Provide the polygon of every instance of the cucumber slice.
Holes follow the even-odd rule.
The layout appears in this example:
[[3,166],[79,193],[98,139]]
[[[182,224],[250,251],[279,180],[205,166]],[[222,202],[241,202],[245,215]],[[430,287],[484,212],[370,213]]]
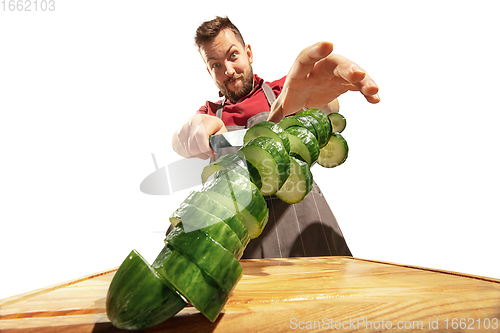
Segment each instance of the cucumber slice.
[[278,126],[284,130],[290,127],[295,126],[304,126],[304,124],[298,120],[296,116],[295,115],[291,115],[284,118],[279,121]]
[[229,169],[239,173],[247,178],[251,178],[250,177],[246,161],[240,157],[235,154],[228,154],[220,157],[220,158],[206,166],[203,170],[201,176],[203,185],[211,175],[217,171]]
[[262,183],[260,177],[260,175],[256,169],[243,158],[235,154],[228,154],[221,157],[217,160],[206,166],[202,172],[202,184],[205,184],[208,180],[215,172],[225,170],[231,170],[236,172],[242,175],[247,178],[257,186],[260,187]]
[[204,211],[219,218],[231,228],[238,237],[245,248],[250,239],[248,231],[244,224],[238,219],[238,217],[223,205],[210,196],[208,192],[204,192],[192,191],[183,202],[183,204],[188,204],[195,206],[199,209]]
[[216,176],[210,183],[206,183],[202,190],[207,192],[208,195],[220,203],[237,216],[245,226],[251,239],[255,238],[261,234],[264,228],[267,223],[269,214],[265,200],[261,193],[252,183],[248,182],[248,188],[245,188],[230,180],[231,176],[231,171],[223,171],[215,174]]
[[327,114],[322,111],[318,109],[308,109],[308,110],[301,112],[301,114],[308,115],[312,116],[312,117],[316,118],[323,127],[326,133],[326,139],[322,147],[321,142],[320,144],[320,148],[322,148],[328,141],[332,133],[332,126]]
[[107,315],[112,324],[117,328],[130,330],[143,329],[156,325],[172,317],[185,307],[187,304],[177,292],[171,284],[157,273],[142,257],[139,253],[133,250],[123,262],[113,277],[107,293],[106,304]]
[[332,129],[332,132],[335,133],[335,132],[340,133],[345,129],[346,125],[346,120],[341,114],[337,113],[332,113],[328,115],[328,117],[330,121]]
[[291,156],[290,161],[290,175],[287,180],[284,184],[276,194],[279,199],[289,204],[294,204],[302,201],[311,190],[313,182],[313,176],[307,163],[301,160]]
[[222,185],[222,187],[215,186],[210,189],[211,192],[217,192],[222,195],[238,203],[238,207],[242,207],[246,210],[259,221],[262,221],[264,217],[262,214],[262,209],[267,207],[265,200],[263,196],[257,188],[253,185],[245,188],[234,182],[226,179],[225,182],[220,182]]
[[[205,233],[220,244],[237,258],[241,258],[246,245],[243,245],[235,232],[223,221],[219,218],[198,208],[192,204],[182,203],[178,209],[174,212],[170,218],[171,225],[179,227],[188,232],[199,229]],[[209,220],[208,226],[203,222]]]
[[285,132],[289,135],[291,147],[290,148],[290,155],[292,156],[297,155],[311,166],[317,159],[319,154],[319,145],[317,140],[315,136],[308,130],[302,127],[298,126],[293,126],[286,129]]
[[230,293],[242,276],[243,272],[238,260],[220,244],[199,230],[192,231],[188,233],[179,228],[175,228],[167,237],[165,241],[189,259],[214,280],[226,295]]
[[248,143],[247,142],[258,137],[269,137],[282,143],[288,153],[290,146],[288,136],[284,133],[282,128],[277,124],[270,121],[263,121],[258,123],[249,129],[247,131],[244,137],[244,143]]
[[170,217],[169,220],[173,226],[177,226],[178,223],[182,222],[183,226],[183,229],[187,232],[204,228],[223,221],[219,218],[205,211],[200,209],[195,205],[188,204],[183,202]]
[[251,239],[258,237],[262,233],[263,229],[267,223],[268,217],[268,210],[261,210],[260,215],[264,215],[260,221],[256,217],[249,213],[247,209],[231,199],[214,191],[211,195],[218,201],[224,205],[229,209],[233,211],[238,218],[242,221],[248,230]]
[[229,170],[226,172],[220,172],[216,174],[214,178],[215,180],[219,178],[223,181],[234,183],[240,187],[244,190],[254,192],[257,197],[264,206],[265,204],[265,200],[263,196],[259,191],[258,187],[252,182],[238,174]]
[[263,195],[271,195],[277,192],[289,175],[289,156],[284,147],[280,142],[267,137],[258,137],[249,141],[238,151],[238,155],[244,158],[258,170],[262,183],[261,187],[259,189]]
[[319,121],[319,120],[310,114],[305,113],[305,111],[297,114],[297,120],[304,123],[304,127],[312,132],[315,136],[318,141],[319,147],[320,148],[324,147],[328,141],[331,133],[331,130],[328,132],[324,127]]
[[318,159],[318,164],[324,167],[331,168],[335,167],[345,162],[347,158],[348,154],[348,146],[346,141],[340,133],[334,133],[330,138],[329,142],[325,147],[321,149]]
[[184,297],[199,311],[212,322],[214,322],[227,301],[228,297],[218,286],[216,282],[211,277],[207,275],[195,264],[178,251],[167,244],[165,246],[151,266],[164,278],[169,281],[180,294]]

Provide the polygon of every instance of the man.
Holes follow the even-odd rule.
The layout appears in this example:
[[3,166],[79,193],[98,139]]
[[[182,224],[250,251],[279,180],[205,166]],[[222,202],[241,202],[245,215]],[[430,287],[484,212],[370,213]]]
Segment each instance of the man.
[[[195,42],[211,76],[220,91],[221,101],[214,103],[208,102],[177,131],[173,135],[173,149],[182,157],[216,158],[209,145],[208,137],[213,134],[217,134],[241,128],[249,128],[259,121],[266,120],[277,122],[285,116],[299,112],[304,108],[318,108],[327,113],[338,112],[337,97],[348,91],[360,91],[369,103],[379,103],[378,87],[362,68],[344,57],[332,53],[333,45],[327,42],[317,43],[303,50],[297,58],[287,76],[272,82],[266,82],[252,72],[253,53],[250,45],[245,43],[239,31],[228,18],[217,17],[213,20],[205,22],[196,30]],[[294,205],[288,205],[273,197],[266,198],[270,212],[269,221],[262,235],[250,242],[242,258],[262,258],[300,256],[351,255],[335,219],[318,187],[314,182],[313,191],[301,202]]]

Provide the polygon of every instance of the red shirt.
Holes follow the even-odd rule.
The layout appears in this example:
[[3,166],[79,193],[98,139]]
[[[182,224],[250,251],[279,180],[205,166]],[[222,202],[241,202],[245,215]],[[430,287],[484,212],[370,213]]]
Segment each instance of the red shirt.
[[[222,115],[222,120],[226,126],[245,126],[249,118],[261,112],[266,112],[270,110],[270,107],[262,87],[263,80],[254,73],[254,80],[256,84],[254,90],[249,94],[242,98],[235,104],[226,99]],[[214,116],[220,101],[220,100],[216,103],[208,101],[196,112],[199,114],[206,114]],[[286,76],[278,80],[271,82],[266,82],[272,89],[276,96],[280,94],[286,78]]]

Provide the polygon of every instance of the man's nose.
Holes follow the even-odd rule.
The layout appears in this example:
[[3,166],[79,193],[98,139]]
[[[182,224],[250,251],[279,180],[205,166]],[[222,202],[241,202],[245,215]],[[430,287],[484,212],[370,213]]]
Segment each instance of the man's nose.
[[226,68],[225,75],[230,77],[234,75],[235,71],[232,65],[230,64],[226,64]]

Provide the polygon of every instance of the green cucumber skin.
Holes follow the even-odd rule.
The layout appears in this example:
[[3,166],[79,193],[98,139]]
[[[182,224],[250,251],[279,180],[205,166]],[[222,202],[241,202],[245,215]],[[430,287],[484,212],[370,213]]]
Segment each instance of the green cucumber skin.
[[[308,130],[302,127],[297,126],[293,126],[286,129],[287,134],[291,135],[290,140],[291,143],[290,154],[297,154],[311,166],[315,163],[319,155],[320,150],[319,148],[319,144],[315,136]],[[305,151],[301,149],[305,147]]]
[[184,308],[187,304],[168,282],[155,272],[147,262],[134,250],[133,250],[122,263],[113,277],[108,290],[106,300],[106,309],[107,315],[111,323],[117,328],[130,330],[145,329],[158,324],[172,317]]
[[[320,151],[320,155],[318,159],[318,164],[324,167],[328,168],[332,168],[340,165],[344,163],[348,156],[349,148],[346,141],[340,133],[333,133],[330,139],[328,144]],[[328,149],[330,145],[335,145],[338,149],[333,154],[335,156],[328,156]]]
[[235,232],[244,248],[248,244],[250,237],[247,229],[243,223],[239,220],[237,216],[226,207],[211,197],[208,193],[200,191],[193,191],[188,196],[183,203],[192,205],[206,212],[219,218],[231,228]]
[[201,270],[212,278],[227,296],[230,293],[240,279],[243,272],[238,260],[220,244],[213,240],[210,236],[199,230],[195,230],[188,233],[184,232],[181,228],[177,228],[170,232],[165,241],[181,253],[198,266]]
[[[233,254],[235,258],[239,259],[243,254],[245,247],[241,242],[237,235],[225,222],[209,213],[202,210],[193,205],[184,202],[174,214],[179,221],[177,225],[187,232],[199,229],[219,243],[226,249]],[[216,222],[206,226],[198,228],[194,223],[205,219],[211,219]],[[186,223],[188,227],[185,226]]]
[[344,116],[338,113],[332,113],[328,115],[328,117],[332,129],[332,133],[336,132],[341,134],[344,130],[346,126],[346,120]]
[[290,163],[291,172],[289,178],[281,188],[276,194],[279,199],[289,204],[294,204],[299,202],[303,200],[307,194],[311,191],[313,182],[313,176],[310,170],[308,163],[298,158],[291,157],[291,165]]
[[236,173],[229,171],[214,174],[213,180],[211,183],[207,183],[202,189],[202,191],[207,191],[220,193],[226,197],[236,201],[260,221],[262,220],[262,216],[259,215],[262,209],[267,206],[264,198],[257,187],[252,182]]
[[236,172],[247,178],[250,178],[250,181],[260,188],[262,183],[259,174],[255,168],[243,158],[235,154],[228,154],[221,157],[217,160],[206,166],[202,172],[202,184],[205,184],[214,173],[218,171],[231,170]]
[[204,184],[212,174],[220,170],[226,170],[224,169],[232,170],[248,178],[250,177],[248,168],[246,166],[246,161],[240,157],[235,154],[228,154],[221,157],[204,168],[202,172],[202,184]]
[[249,129],[245,135],[243,143],[246,143],[260,136],[269,137],[273,139],[281,141],[287,152],[289,151],[290,145],[288,138],[288,136],[284,133],[282,128],[277,124],[270,121],[263,121],[258,123]]
[[195,264],[179,252],[171,247],[167,243],[151,266],[164,278],[199,311],[207,317],[212,322],[215,320],[227,301],[228,297],[218,286],[216,282],[211,277],[207,275]]
[[327,138],[327,142],[332,133],[333,133],[332,129],[332,125],[330,120],[327,114],[322,111],[318,109],[309,109],[307,110],[302,112],[302,114],[309,115],[310,115],[316,118],[323,126],[326,132]]
[[198,207],[188,204],[182,203],[178,209],[174,212],[170,218],[170,222],[175,226],[182,221],[184,230],[188,231],[200,229],[204,228],[223,221],[219,218],[209,213],[199,209]]
[[299,114],[296,115],[296,119],[302,124],[301,127],[303,127],[308,130],[319,140],[319,134],[317,131],[317,125],[314,124],[310,118],[311,117],[306,117],[306,116],[299,113]]
[[253,165],[259,172],[262,183],[260,190],[263,195],[272,195],[279,189],[289,175],[289,155],[286,151],[283,145],[279,142],[266,137],[257,137],[244,144],[237,154],[246,159],[248,163]]
[[264,227],[267,222],[268,212],[267,205],[259,212],[257,217],[251,214],[246,208],[236,201],[232,199],[230,194],[225,196],[215,191],[210,191],[213,198],[223,204],[237,216],[243,223],[246,227],[249,233],[251,239],[258,237],[261,234]]
[[[328,134],[327,130],[321,122],[315,117],[311,114],[305,111],[297,115],[297,120],[307,122],[314,130],[313,134],[314,134],[318,141],[319,147],[320,148],[324,147],[327,143],[331,134],[331,130]],[[308,127],[305,128],[309,129]]]
[[284,118],[278,123],[278,126],[284,130],[290,127],[295,126],[303,126],[303,123],[299,121],[295,115],[291,115]]

